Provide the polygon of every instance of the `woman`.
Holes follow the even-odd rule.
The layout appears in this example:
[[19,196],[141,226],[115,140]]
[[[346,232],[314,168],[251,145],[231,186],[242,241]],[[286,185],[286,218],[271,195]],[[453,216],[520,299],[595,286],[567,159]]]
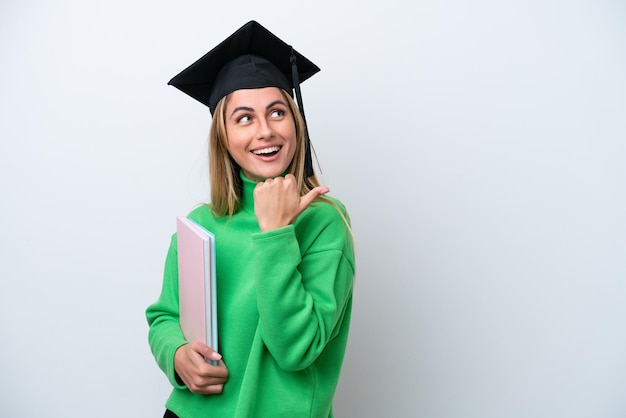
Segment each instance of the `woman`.
[[[178,304],[176,235],[172,239],[166,261],[163,288],[159,299],[147,309],[150,345],[157,362],[174,387],[166,405],[166,417],[194,418],[199,417],[332,417],[332,400],[338,381],[347,341],[351,310],[354,269],[354,255],[347,213],[339,201],[326,195],[328,188],[319,185],[313,172],[305,120],[289,93],[294,89],[299,100],[299,83],[320,69],[257,23],[252,20],[175,78],[170,83],[208,106],[213,116],[210,137],[209,160],[211,184],[211,203],[197,208],[187,216],[212,232],[216,240],[219,353],[199,341],[186,341],[180,329]],[[216,366],[204,359],[218,361]]]

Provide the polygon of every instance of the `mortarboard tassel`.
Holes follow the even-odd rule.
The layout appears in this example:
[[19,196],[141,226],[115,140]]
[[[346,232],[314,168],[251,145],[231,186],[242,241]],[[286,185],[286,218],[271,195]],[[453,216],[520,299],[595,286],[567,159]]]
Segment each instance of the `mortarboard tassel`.
[[311,152],[311,144],[308,131],[301,95],[299,78],[296,59],[293,49],[291,47],[290,61],[292,65],[292,73],[293,83],[295,91],[297,103],[304,122],[305,136],[305,175],[306,179],[314,175]]

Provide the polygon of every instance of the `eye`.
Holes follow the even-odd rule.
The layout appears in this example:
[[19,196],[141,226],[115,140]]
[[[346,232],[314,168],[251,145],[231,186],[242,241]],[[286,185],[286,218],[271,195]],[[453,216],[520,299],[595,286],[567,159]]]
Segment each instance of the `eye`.
[[237,119],[237,123],[241,123],[244,124],[250,122],[251,118],[250,115],[243,115]]
[[272,111],[271,110],[270,117],[274,119],[275,119],[283,117],[285,115],[285,111],[280,109],[276,109]]

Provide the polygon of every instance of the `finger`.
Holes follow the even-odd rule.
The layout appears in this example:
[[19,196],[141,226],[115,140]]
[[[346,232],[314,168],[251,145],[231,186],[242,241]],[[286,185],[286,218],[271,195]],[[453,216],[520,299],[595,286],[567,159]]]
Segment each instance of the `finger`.
[[325,186],[318,186],[310,191],[305,195],[301,197],[300,202],[300,210],[301,212],[309,206],[315,199],[321,195],[329,192],[329,188]]
[[194,386],[188,387],[191,392],[194,393],[208,395],[214,394],[218,394],[222,393],[224,385],[222,384],[213,384],[209,385],[199,386]]
[[223,392],[224,383],[210,383],[200,382],[199,384],[193,383],[187,386],[189,390],[193,393],[202,394],[219,394]]
[[222,384],[218,384],[220,385],[211,385],[206,388],[205,389],[205,394],[221,394],[223,390],[224,385]]
[[210,347],[209,347],[201,341],[195,341],[191,346],[193,350],[207,359],[216,361],[221,360],[222,356]]

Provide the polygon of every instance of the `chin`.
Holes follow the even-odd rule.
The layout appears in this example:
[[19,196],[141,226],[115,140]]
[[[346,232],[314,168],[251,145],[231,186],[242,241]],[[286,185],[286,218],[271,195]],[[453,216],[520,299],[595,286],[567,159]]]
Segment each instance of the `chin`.
[[267,179],[274,178],[281,176],[281,174],[283,174],[285,170],[281,171],[275,171],[253,172],[249,172],[245,173],[248,178],[255,181],[263,181]]
[[280,172],[276,173],[270,173],[266,175],[260,176],[260,178],[265,179],[267,179],[279,177],[283,174],[283,172]]
[[254,172],[254,176],[257,178],[265,179],[278,177],[282,175],[286,172],[287,168],[288,167],[282,168],[282,167],[278,169],[272,169],[268,168],[260,171]]

